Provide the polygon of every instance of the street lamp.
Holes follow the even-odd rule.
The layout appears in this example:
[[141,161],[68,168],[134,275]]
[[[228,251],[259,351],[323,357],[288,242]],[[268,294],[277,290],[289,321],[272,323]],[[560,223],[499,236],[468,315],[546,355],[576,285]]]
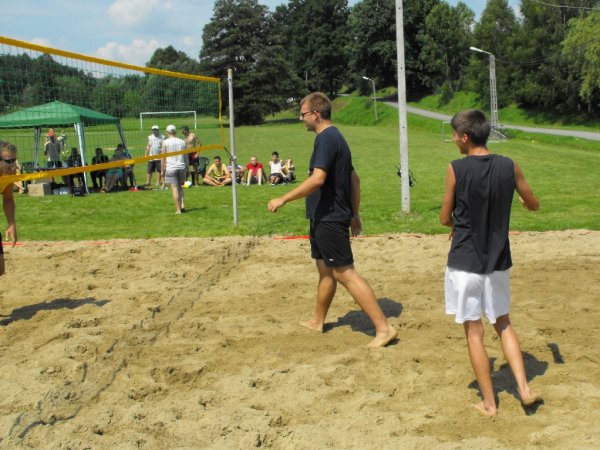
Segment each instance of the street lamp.
[[469,49],[476,52],[483,53],[489,55],[489,67],[490,89],[490,96],[491,118],[491,127],[493,131],[498,131],[498,114],[497,95],[496,86],[495,63],[495,56],[491,53],[480,49],[475,47],[470,47]]
[[377,109],[376,96],[375,81],[365,76],[362,77],[362,78],[372,83],[373,93],[374,109],[375,123],[377,122],[378,118]]

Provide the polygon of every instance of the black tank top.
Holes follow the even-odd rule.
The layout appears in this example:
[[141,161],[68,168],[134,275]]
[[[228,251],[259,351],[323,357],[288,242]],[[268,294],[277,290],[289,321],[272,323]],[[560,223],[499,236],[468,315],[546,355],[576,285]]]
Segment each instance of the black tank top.
[[487,274],[508,269],[512,266],[512,262],[508,235],[512,202],[515,187],[514,164],[511,159],[493,154],[479,156],[470,156],[451,162],[456,180],[455,200],[453,210],[454,231],[451,248],[448,257],[448,267],[479,274]]

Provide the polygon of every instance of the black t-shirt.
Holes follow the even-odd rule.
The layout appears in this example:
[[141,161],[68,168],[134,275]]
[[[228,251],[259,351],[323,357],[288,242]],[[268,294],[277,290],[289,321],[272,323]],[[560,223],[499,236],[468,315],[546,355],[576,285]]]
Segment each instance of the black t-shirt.
[[330,126],[316,136],[314,147],[309,166],[309,175],[312,175],[314,169],[318,168],[328,172],[325,181],[322,187],[306,198],[306,217],[314,221],[336,221],[349,223],[352,217],[351,194],[351,175],[353,171],[352,160],[349,146],[337,128]]
[[455,174],[456,186],[453,214],[454,230],[451,247],[448,257],[448,267],[473,273],[486,274],[511,268],[512,264],[508,233],[513,195],[515,188],[514,164],[511,159],[495,154],[480,156],[469,156],[451,163]]

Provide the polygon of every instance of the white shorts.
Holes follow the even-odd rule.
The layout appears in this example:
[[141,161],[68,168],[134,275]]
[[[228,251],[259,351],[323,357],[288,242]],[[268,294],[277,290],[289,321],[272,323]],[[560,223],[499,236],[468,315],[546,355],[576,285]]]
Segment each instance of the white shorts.
[[490,274],[476,274],[447,267],[445,277],[445,304],[446,314],[454,314],[456,323],[463,323],[467,321],[475,321],[481,319],[483,313],[488,319],[490,323],[494,324],[497,318],[509,313],[510,303],[510,269],[503,271],[496,271]]

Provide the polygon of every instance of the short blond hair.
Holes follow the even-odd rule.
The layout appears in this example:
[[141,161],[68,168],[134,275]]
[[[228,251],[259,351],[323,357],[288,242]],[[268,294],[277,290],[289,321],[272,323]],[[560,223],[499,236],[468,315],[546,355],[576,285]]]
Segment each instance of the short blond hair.
[[331,119],[332,105],[331,100],[327,96],[327,95],[321,92],[314,92],[309,94],[302,99],[300,103],[301,106],[307,104],[310,110],[319,112],[320,116],[324,119],[329,120]]

